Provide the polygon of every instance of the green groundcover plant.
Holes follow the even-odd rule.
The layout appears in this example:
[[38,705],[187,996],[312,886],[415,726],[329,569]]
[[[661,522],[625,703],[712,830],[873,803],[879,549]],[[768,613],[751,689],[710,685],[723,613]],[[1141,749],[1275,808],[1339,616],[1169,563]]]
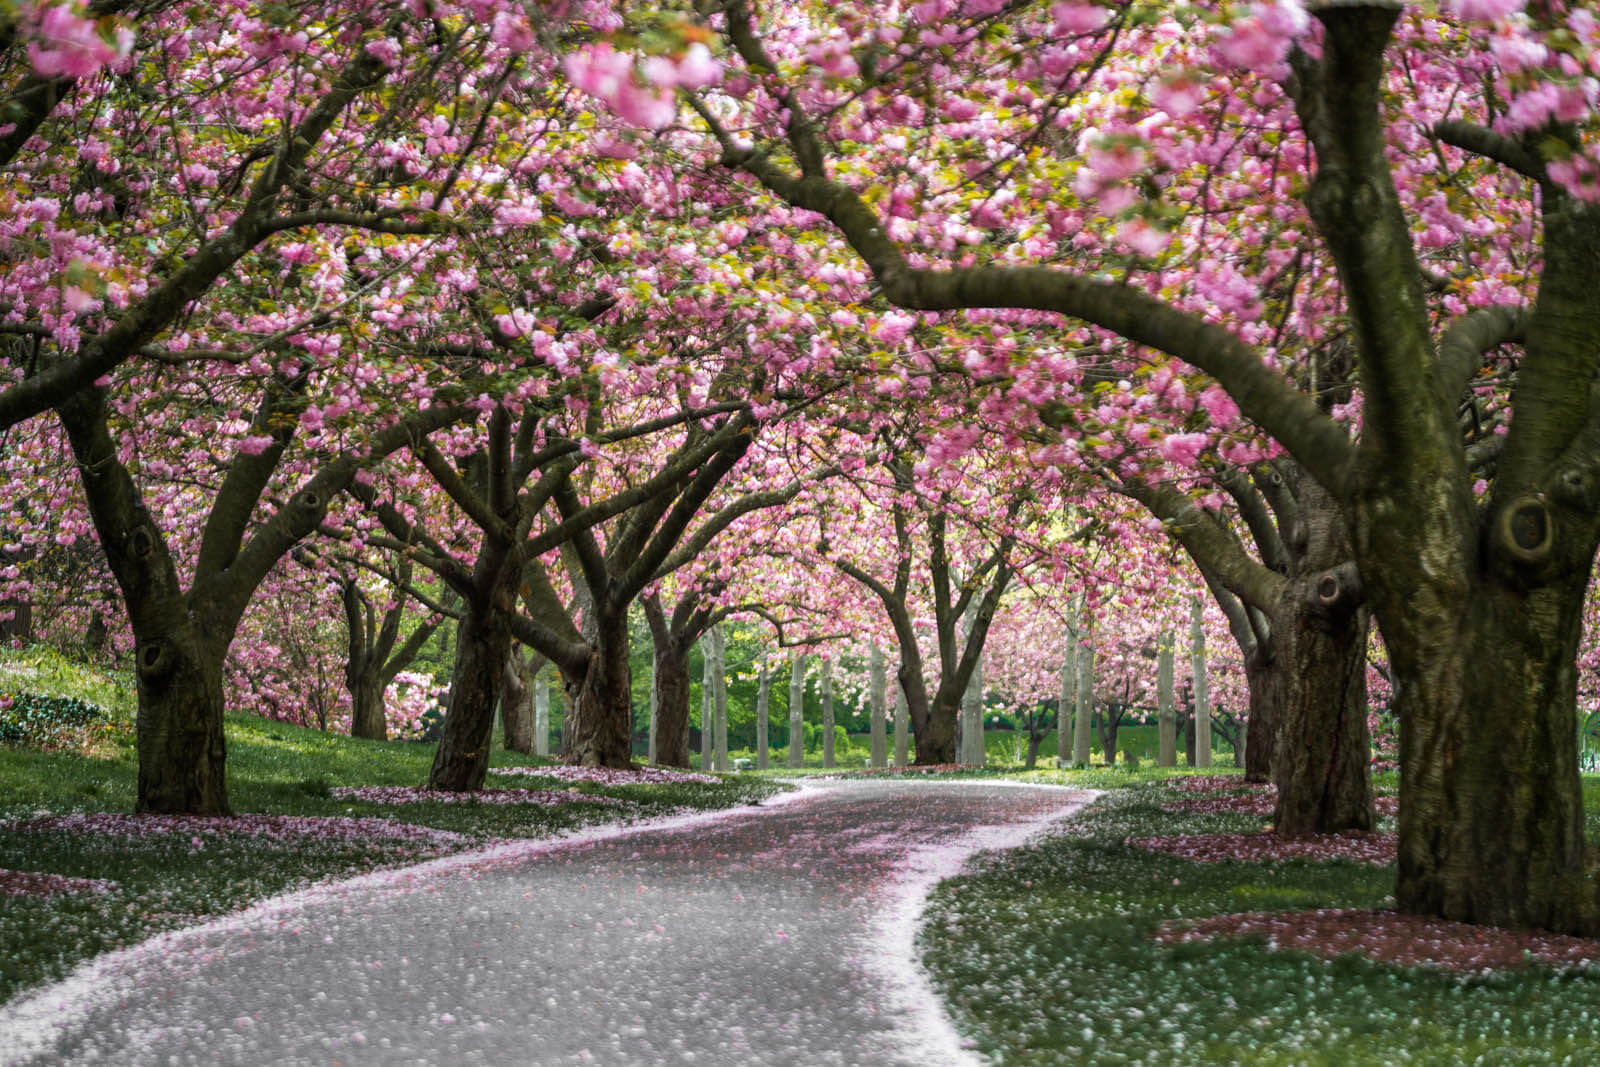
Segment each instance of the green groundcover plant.
[[[1170,809],[1175,792],[1142,775],[1130,776],[1055,834],[1020,850],[990,857],[961,877],[942,884],[931,901],[921,942],[925,961],[962,1031],[999,1062],[1023,1064],[1214,1063],[1265,1064],[1591,1064],[1600,1062],[1600,968],[1557,969],[1530,964],[1500,972],[1460,974],[1431,968],[1384,965],[1348,954],[1328,961],[1302,952],[1278,951],[1259,936],[1163,946],[1151,937],[1162,923],[1233,913],[1391,907],[1394,868],[1343,862],[1190,862],[1128,844],[1141,837],[1261,831],[1264,817],[1223,813],[1187,814]],[[1600,780],[1585,780],[1589,838],[1600,828]],[[1117,786],[1114,776],[1101,774],[1099,787]]]

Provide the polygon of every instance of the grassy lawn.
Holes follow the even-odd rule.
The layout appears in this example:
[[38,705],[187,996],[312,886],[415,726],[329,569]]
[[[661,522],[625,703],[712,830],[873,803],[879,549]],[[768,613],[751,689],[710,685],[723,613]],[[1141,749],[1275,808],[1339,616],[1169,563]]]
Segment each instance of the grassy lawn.
[[[110,881],[107,890],[41,896],[0,894],[0,1003],[27,986],[59,977],[91,955],[137,942],[158,932],[226,913],[301,886],[469,849],[493,839],[543,837],[589,824],[635,820],[687,810],[723,808],[770,796],[783,787],[747,776],[708,783],[602,786],[541,777],[490,775],[490,785],[573,793],[575,802],[549,807],[524,804],[432,803],[385,805],[335,799],[330,791],[339,786],[418,786],[426,780],[434,746],[420,743],[360,741],[245,715],[230,715],[226,722],[230,804],[237,814],[383,820],[369,823],[310,822],[307,833],[278,836],[191,830],[116,836],[62,829],[39,832],[17,828],[46,816],[133,811],[137,777],[129,703],[117,677],[87,673],[46,654],[0,660],[0,693],[40,692],[94,699],[113,713],[87,731],[88,755],[0,745],[0,869]],[[490,758],[493,767],[528,766],[541,761],[495,747]],[[398,838],[383,832],[397,822],[447,833]],[[622,803],[584,802],[582,796],[615,797]]]
[[[1266,820],[1251,816],[1173,813],[1160,807],[1174,795],[1150,781],[1156,774],[1100,771],[1035,776],[1112,789],[1057,835],[1015,852],[995,856],[936,890],[922,937],[924,957],[960,1028],[1000,1062],[1023,1064],[1214,1063],[1255,1064],[1600,1064],[1600,976],[1533,967],[1489,976],[1464,977],[1428,969],[1379,965],[1349,955],[1329,962],[1300,952],[1271,951],[1260,941],[1228,940],[1163,947],[1148,936],[1162,921],[1248,911],[1386,907],[1394,869],[1333,862],[1194,863],[1128,846],[1127,837],[1257,831]],[[1600,827],[1600,779],[1587,778],[1585,798],[1592,838]],[[1393,789],[1393,773],[1379,779]]]

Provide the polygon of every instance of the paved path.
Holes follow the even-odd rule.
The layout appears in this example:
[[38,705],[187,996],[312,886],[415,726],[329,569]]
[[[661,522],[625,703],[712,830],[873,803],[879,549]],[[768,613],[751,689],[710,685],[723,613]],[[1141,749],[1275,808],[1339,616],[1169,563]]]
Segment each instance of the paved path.
[[0,1062],[98,1064],[797,1064],[949,1064],[976,1062],[945,1019],[915,962],[913,939],[924,894],[978,849],[1013,846],[1088,800],[1088,794],[1058,788],[897,780],[810,783],[801,792],[757,806],[543,843],[520,842],[307,891],[85,964],[71,978],[0,1008]]

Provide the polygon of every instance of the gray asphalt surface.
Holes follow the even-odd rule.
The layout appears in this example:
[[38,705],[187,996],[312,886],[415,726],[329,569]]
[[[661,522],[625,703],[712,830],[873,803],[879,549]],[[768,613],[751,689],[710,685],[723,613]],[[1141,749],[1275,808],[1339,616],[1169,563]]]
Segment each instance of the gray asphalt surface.
[[170,935],[87,964],[66,981],[18,999],[0,1011],[0,1060],[9,1063],[138,1064],[652,1064],[941,1065],[976,1061],[947,1022],[915,961],[913,938],[925,891],[981,848],[1010,847],[1087,801],[1088,794],[1044,787],[894,780],[810,783],[801,794],[754,807],[540,845],[522,842],[295,894],[210,925]]

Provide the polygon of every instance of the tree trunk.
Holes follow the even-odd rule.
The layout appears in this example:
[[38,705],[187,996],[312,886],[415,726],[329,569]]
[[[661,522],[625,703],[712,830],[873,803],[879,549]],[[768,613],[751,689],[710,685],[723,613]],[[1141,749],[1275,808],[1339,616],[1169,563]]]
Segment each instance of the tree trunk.
[[652,654],[650,662],[649,693],[649,708],[647,754],[647,763],[652,764],[659,764],[658,736],[659,730],[659,698],[655,682],[656,666],[656,657],[652,641]]
[[1195,766],[1208,769],[1211,765],[1211,720],[1206,663],[1205,636],[1202,624],[1203,610],[1200,598],[1196,596],[1191,601],[1191,628],[1192,672],[1194,699],[1195,735]]
[[887,765],[886,710],[886,668],[883,655],[877,647],[872,647],[869,663],[870,689],[870,767],[883,768]]
[[1177,762],[1176,751],[1176,714],[1174,684],[1175,639],[1173,633],[1167,631],[1160,634],[1158,641],[1158,672],[1157,685],[1159,746],[1157,764],[1162,767],[1175,767]]
[[665,646],[658,644],[654,656],[654,689],[657,719],[657,759],[663,766],[690,768],[689,721],[690,683],[688,650],[669,639]]
[[1274,826],[1280,836],[1372,829],[1374,822],[1365,685],[1368,614],[1364,608],[1340,605],[1328,611],[1300,601],[1275,614],[1274,627],[1281,678],[1271,680],[1282,696],[1273,776],[1279,791]]
[[625,607],[621,610],[597,610],[593,650],[574,700],[571,760],[583,766],[625,769],[632,766],[632,743],[633,721],[627,616]]
[[1107,703],[1103,708],[1098,729],[1102,746],[1103,758],[1108,766],[1115,765],[1118,755],[1117,738],[1123,713],[1122,706]]
[[909,760],[909,714],[904,692],[897,680],[895,685],[896,697],[895,701],[894,754],[895,767],[905,767]]
[[1287,698],[1285,687],[1293,667],[1281,648],[1282,619],[1274,619],[1271,648],[1259,648],[1244,657],[1248,702],[1248,722],[1245,752],[1245,781],[1255,783],[1273,782],[1273,770],[1278,733],[1281,729],[1282,710]]
[[898,676],[907,701],[916,749],[914,764],[924,766],[942,765],[956,762],[956,727],[959,711],[959,694],[948,693],[943,685],[929,702],[921,677],[912,673],[916,667],[903,661]]
[[769,729],[770,700],[772,685],[772,672],[767,657],[763,654],[759,661],[758,674],[758,690],[756,712],[756,764],[758,771],[770,768]]
[[527,657],[518,646],[513,645],[508,653],[505,666],[504,686],[501,697],[501,716],[503,728],[503,747],[509,751],[531,754],[534,750],[535,713],[533,707],[535,676]]
[[534,754],[541,757],[548,757],[550,752],[550,721],[549,717],[550,701],[549,676],[546,671],[546,665],[542,665],[533,675],[534,736],[535,749]]
[[359,670],[347,669],[347,686],[351,699],[351,737],[383,741],[387,739],[387,728],[383,687],[376,663],[362,663]]
[[805,655],[796,649],[791,656],[791,671],[788,714],[789,728],[787,758],[787,767],[798,768],[803,765],[804,747],[803,717],[804,705]]
[[139,759],[136,811],[143,813],[229,815],[225,775],[226,754],[223,721],[222,655],[201,647],[187,623],[166,637],[135,633],[139,704],[136,730]]
[[1589,935],[1600,934],[1600,904],[1592,858],[1585,855],[1584,818],[1576,746],[1577,659],[1593,544],[1588,515],[1559,512],[1546,500],[1526,495],[1489,512],[1492,524],[1481,540],[1486,560],[1476,561],[1438,538],[1421,558],[1436,562],[1429,571],[1420,567],[1413,545],[1394,545],[1372,516],[1365,517],[1355,539],[1378,559],[1363,559],[1362,571],[1383,631],[1397,690],[1394,705],[1400,724],[1401,794],[1396,898],[1400,910],[1482,924],[1538,928]]
[[1077,678],[1075,696],[1075,710],[1073,732],[1073,760],[1075,764],[1088,765],[1091,755],[1091,727],[1092,701],[1094,685],[1094,651],[1085,634],[1084,639],[1077,646]]
[[105,393],[97,387],[82,391],[56,411],[69,438],[103,553],[116,578],[134,635],[137,693],[136,743],[138,758],[136,809],[140,813],[228,815],[224,724],[223,663],[237,627],[238,609],[218,600],[224,596],[239,601],[238,590],[219,582],[210,598],[183,590],[169,546],[126,468],[118,460],[116,446],[106,427]]
[[710,771],[714,769],[714,690],[713,683],[714,659],[708,639],[701,643],[702,661],[702,698],[699,722],[700,740],[700,771]]
[[974,669],[962,701],[962,715],[963,729],[961,763],[983,767],[987,759],[984,743],[984,710],[982,678],[982,665],[980,660]]
[[[484,784],[496,712],[511,644],[508,614],[514,601],[517,575],[513,567],[497,567],[502,572],[488,591],[468,599],[458,630],[449,701],[427,786],[430,790],[479,791]],[[486,570],[499,566],[487,550],[480,557],[478,567]]]
[[821,694],[823,713],[823,731],[822,744],[824,768],[833,768],[835,764],[835,747],[834,740],[835,717],[832,681],[832,658],[823,658],[822,665]]
[[[1279,836],[1371,829],[1374,825],[1365,685],[1369,614],[1355,567],[1350,562],[1349,538],[1342,514],[1324,489],[1309,476],[1302,476],[1297,529],[1302,546],[1289,583],[1270,617],[1271,643],[1245,662],[1251,687],[1252,709],[1272,707],[1272,777],[1279,791],[1274,823]],[[1261,756],[1253,751],[1259,735],[1252,722],[1248,737],[1252,750],[1247,761],[1247,777],[1260,766]]]
[[712,628],[711,650],[715,663],[713,679],[715,769],[722,772],[729,772],[727,704],[726,669],[726,650],[725,635],[720,625]]
[[1041,743],[1045,735],[1038,733],[1030,732],[1028,739],[1025,758],[1025,770],[1031,770],[1035,769],[1037,758]]

